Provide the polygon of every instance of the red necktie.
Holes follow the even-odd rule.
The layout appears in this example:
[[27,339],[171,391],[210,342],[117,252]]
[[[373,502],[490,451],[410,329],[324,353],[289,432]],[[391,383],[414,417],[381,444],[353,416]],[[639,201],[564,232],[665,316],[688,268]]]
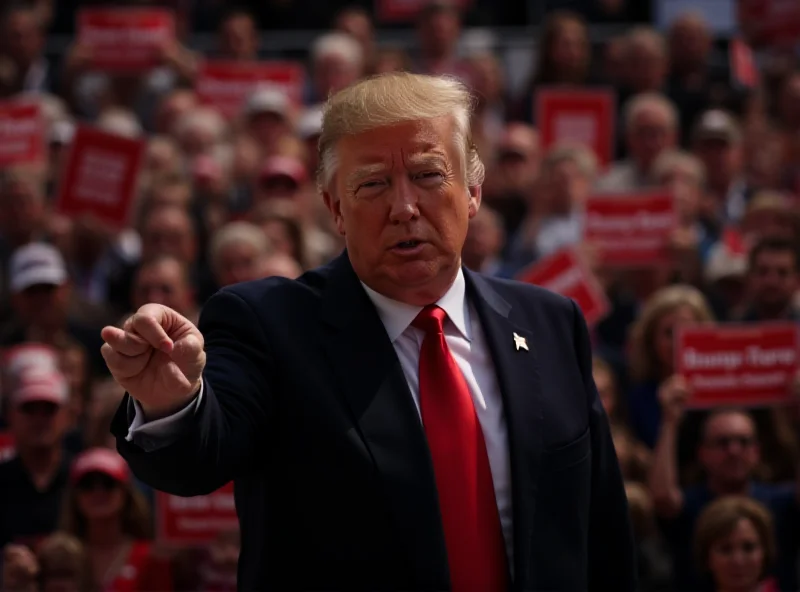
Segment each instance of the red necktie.
[[446,343],[442,326],[447,314],[440,307],[431,304],[421,312],[412,324],[425,332],[420,354],[419,381],[421,415],[433,463],[448,559],[452,592],[499,592],[508,588],[505,549],[497,508],[491,472],[481,426],[477,417],[469,388]]

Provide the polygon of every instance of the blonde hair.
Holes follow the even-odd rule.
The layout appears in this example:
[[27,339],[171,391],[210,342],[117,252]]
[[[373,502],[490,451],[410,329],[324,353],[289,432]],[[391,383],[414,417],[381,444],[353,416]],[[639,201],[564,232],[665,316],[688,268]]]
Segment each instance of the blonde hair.
[[636,95],[625,104],[623,111],[623,118],[625,129],[629,130],[632,126],[635,120],[645,111],[649,109],[654,109],[660,111],[668,120],[668,124],[672,129],[676,129],[678,124],[678,112],[673,102],[663,95],[656,92],[647,92]]
[[336,148],[340,138],[383,127],[410,121],[452,116],[455,128],[453,138],[462,155],[462,163],[467,185],[471,186],[482,185],[484,178],[484,166],[473,143],[469,122],[475,105],[467,87],[455,78],[413,74],[402,72],[392,72],[365,79],[333,95],[328,101],[324,109],[322,131],[319,142],[319,161],[318,186],[321,191],[326,191],[332,181],[337,165]]
[[709,323],[714,321],[713,315],[702,293],[697,289],[688,285],[674,285],[660,289],[648,299],[631,331],[630,356],[631,373],[634,379],[638,382],[659,378],[659,364],[655,349],[655,329],[658,322],[665,316],[685,307],[691,309],[698,323]]
[[669,149],[662,152],[656,159],[653,166],[654,175],[656,179],[661,179],[676,169],[684,169],[694,178],[697,184],[701,187],[705,185],[706,177],[705,167],[700,159],[688,152],[681,150]]
[[708,560],[711,549],[718,541],[730,535],[739,523],[743,520],[749,521],[756,531],[763,548],[764,560],[760,577],[763,578],[776,557],[776,548],[773,519],[769,510],[760,503],[750,498],[742,496],[726,496],[714,501],[705,508],[698,518],[694,535],[695,556],[699,568],[703,571],[708,572]]
[[[153,532],[150,507],[147,501],[131,482],[119,483],[125,492],[125,501],[120,517],[123,533],[136,540],[149,540],[153,538]],[[86,536],[87,524],[86,518],[82,515],[78,506],[76,489],[73,483],[65,492],[63,509],[61,517],[61,530],[81,540]]]
[[628,34],[625,36],[627,51],[632,53],[640,50],[644,47],[651,49],[663,56],[667,56],[667,45],[663,36],[658,31],[651,27],[645,26],[639,26],[630,30]]
[[566,143],[557,145],[547,152],[542,163],[543,167],[548,169],[564,161],[571,161],[577,166],[582,174],[589,179],[593,180],[597,174],[598,168],[598,159],[592,150],[585,146],[576,144]]

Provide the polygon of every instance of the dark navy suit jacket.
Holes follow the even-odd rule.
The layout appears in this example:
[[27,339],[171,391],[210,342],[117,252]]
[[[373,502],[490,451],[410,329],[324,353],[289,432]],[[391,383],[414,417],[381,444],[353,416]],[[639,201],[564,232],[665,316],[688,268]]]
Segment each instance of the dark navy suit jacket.
[[[296,281],[274,278],[229,287],[214,295],[204,307],[199,324],[207,352],[202,403],[169,440],[156,445],[144,438],[125,439],[132,417],[130,401],[124,400],[112,425],[120,449],[138,478],[160,490],[184,496],[210,493],[233,479],[242,537],[238,587],[243,590],[448,590],[448,566],[432,465],[423,428],[397,357],[376,310],[356,276],[345,253],[326,267],[307,273]],[[512,481],[513,527],[513,590],[575,592],[588,590],[628,592],[636,589],[634,549],[624,489],[606,418],[592,380],[590,346],[583,316],[571,301],[530,285],[484,277],[464,269],[468,297],[479,315],[497,372],[507,420]],[[514,333],[527,339],[529,350],[515,349]]]

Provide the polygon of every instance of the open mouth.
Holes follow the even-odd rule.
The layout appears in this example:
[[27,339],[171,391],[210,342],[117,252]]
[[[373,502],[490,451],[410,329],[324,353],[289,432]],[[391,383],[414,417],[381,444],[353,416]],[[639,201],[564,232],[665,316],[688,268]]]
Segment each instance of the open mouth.
[[413,249],[417,247],[422,244],[421,241],[415,240],[407,240],[409,241],[404,241],[397,243],[394,247],[395,249],[408,250]]

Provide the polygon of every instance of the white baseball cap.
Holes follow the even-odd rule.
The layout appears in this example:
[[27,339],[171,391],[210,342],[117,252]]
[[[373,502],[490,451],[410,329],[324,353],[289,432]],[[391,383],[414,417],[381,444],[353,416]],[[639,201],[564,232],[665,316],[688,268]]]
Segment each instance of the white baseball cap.
[[248,98],[244,107],[244,113],[246,117],[262,113],[273,113],[283,117],[287,117],[289,113],[290,107],[289,99],[285,93],[275,88],[269,87],[259,87]]
[[301,115],[297,124],[296,132],[299,137],[304,140],[320,135],[322,131],[323,117],[323,108],[320,106],[315,106],[308,109]]
[[12,404],[16,406],[31,402],[50,402],[62,406],[69,402],[69,387],[64,375],[59,371],[33,367],[26,367],[14,379],[11,394]]
[[10,260],[10,287],[12,292],[19,293],[34,285],[62,285],[68,280],[68,274],[64,260],[60,252],[54,246],[44,243],[33,243],[20,247],[14,251]]

